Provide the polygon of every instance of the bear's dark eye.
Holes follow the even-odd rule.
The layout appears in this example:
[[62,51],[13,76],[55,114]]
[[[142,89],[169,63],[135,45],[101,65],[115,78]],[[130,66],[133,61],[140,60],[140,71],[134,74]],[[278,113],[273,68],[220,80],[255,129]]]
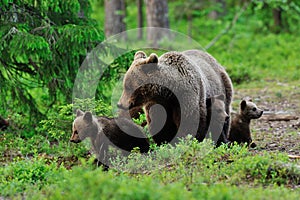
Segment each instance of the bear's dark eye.
[[251,109],[255,112],[257,109],[255,108]]

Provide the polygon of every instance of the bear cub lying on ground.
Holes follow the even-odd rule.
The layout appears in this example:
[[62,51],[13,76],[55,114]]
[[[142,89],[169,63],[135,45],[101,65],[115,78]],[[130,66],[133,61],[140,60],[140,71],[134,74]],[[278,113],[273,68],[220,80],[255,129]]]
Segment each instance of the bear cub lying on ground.
[[235,141],[240,144],[241,143],[248,143],[252,148],[256,147],[256,144],[252,142],[251,134],[250,129],[250,123],[252,119],[257,119],[261,117],[263,113],[263,110],[258,108],[252,101],[251,99],[243,99],[240,103],[240,110],[236,117],[232,120],[228,139],[229,139],[230,143]]
[[91,112],[84,112],[80,110],[77,110],[75,119],[73,125],[72,135],[70,139],[70,142],[78,143],[82,141],[87,138],[90,138],[93,150],[95,152],[97,159],[100,164],[108,165],[109,159],[108,150],[109,146],[115,147],[121,150],[123,155],[128,155],[133,148],[138,147],[142,153],[149,151],[149,143],[148,139],[141,128],[132,122],[132,121],[125,118],[119,118],[97,117],[93,116]]

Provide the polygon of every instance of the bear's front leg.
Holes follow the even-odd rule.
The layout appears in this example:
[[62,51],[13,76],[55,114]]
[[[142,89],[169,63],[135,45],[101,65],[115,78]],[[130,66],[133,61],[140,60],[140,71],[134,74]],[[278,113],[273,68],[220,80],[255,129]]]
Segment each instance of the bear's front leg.
[[216,147],[218,147],[223,143],[229,143],[229,139],[228,141],[227,137],[229,130],[230,122],[230,118],[228,118],[224,123],[224,125],[220,136],[216,144]]

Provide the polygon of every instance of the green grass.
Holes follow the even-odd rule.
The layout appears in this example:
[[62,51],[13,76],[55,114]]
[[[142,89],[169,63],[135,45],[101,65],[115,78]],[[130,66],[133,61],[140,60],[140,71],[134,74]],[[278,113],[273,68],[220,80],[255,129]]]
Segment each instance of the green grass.
[[[266,195],[271,199],[297,199],[300,191],[287,189],[300,183],[300,172],[288,167],[276,168],[276,163],[290,163],[286,154],[270,153],[253,154],[245,147],[236,145],[230,148],[223,146],[215,149],[209,140],[200,143],[189,137],[175,146],[165,145],[157,148],[146,156],[135,152],[127,158],[118,158],[108,172],[103,172],[101,168],[96,169],[92,164],[92,160],[75,153],[80,161],[68,171],[62,162],[58,162],[61,155],[53,149],[52,152],[37,151],[28,157],[23,154],[8,161],[0,169],[2,175],[0,181],[1,197],[20,198],[25,197],[29,199],[99,199],[143,199],[239,199],[247,197],[247,199],[263,199]],[[21,148],[30,144],[23,142]],[[9,143],[5,140],[1,140],[4,144]],[[12,148],[18,150],[17,145]]]
[[146,176],[134,178],[124,174],[117,175],[113,172],[105,173],[99,170],[91,171],[82,171],[82,169],[75,169],[74,171],[66,176],[66,181],[57,185],[59,186],[50,187],[46,189],[44,194],[34,194],[32,199],[84,199],[137,199],[206,199],[210,200],[221,199],[262,199],[267,196],[270,199],[297,199],[299,193],[295,191],[293,192],[285,188],[275,186],[271,186],[266,188],[261,187],[251,188],[244,186],[231,186],[224,184],[215,184],[211,185],[203,184],[195,184],[192,188],[188,189],[180,182],[175,182],[167,184]]

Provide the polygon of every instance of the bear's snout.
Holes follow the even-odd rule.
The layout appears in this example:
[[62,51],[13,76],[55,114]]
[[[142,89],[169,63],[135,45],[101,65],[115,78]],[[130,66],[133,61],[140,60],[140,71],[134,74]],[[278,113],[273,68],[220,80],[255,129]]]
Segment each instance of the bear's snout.
[[80,143],[82,141],[80,140],[76,140],[70,139],[70,142],[75,143]]
[[118,103],[117,102],[117,106],[119,109],[126,110],[129,108],[126,108],[122,105],[124,104]]
[[81,140],[77,131],[74,131],[72,134],[72,135],[69,141],[75,143],[80,143],[81,141]]
[[135,106],[131,101],[131,104],[130,102],[128,106],[124,106],[123,104],[119,102],[118,104],[117,102],[117,107],[120,109],[124,110],[128,110],[134,108]]

